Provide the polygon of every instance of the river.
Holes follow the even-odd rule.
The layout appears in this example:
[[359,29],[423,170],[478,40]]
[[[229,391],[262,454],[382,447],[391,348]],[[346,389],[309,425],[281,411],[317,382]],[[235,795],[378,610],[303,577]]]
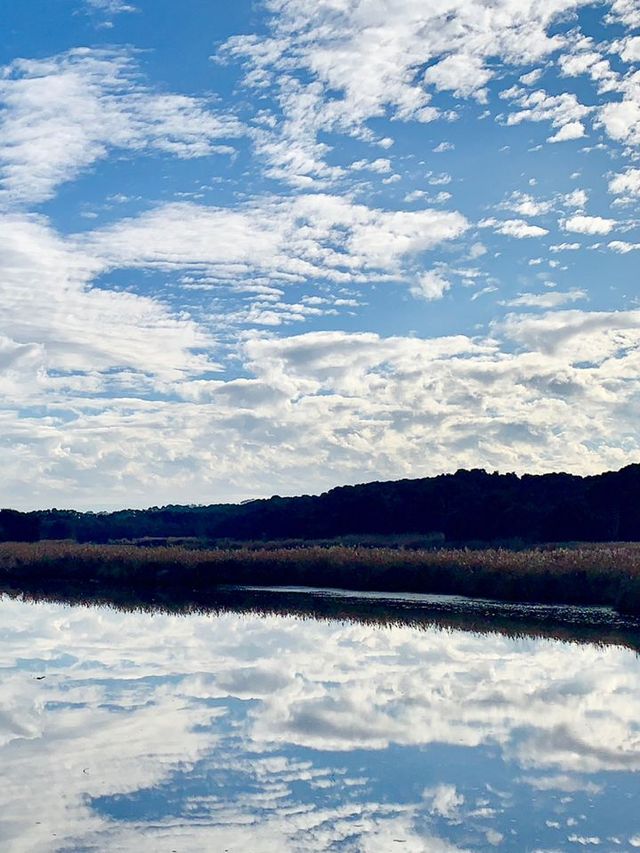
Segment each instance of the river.
[[209,851],[235,853],[280,853],[334,851],[452,853],[456,851],[631,851],[640,848],[640,659],[629,643],[595,636],[559,639],[550,631],[495,629],[416,618],[380,619],[380,600],[372,618],[348,611],[348,600],[330,614],[271,612],[265,607],[177,613],[83,605],[5,595],[0,598],[0,768],[0,850],[12,851]]

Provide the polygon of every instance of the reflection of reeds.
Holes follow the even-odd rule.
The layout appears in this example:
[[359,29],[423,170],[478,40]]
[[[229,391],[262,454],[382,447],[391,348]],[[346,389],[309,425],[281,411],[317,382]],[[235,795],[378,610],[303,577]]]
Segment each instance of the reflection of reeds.
[[383,629],[401,627],[422,630],[464,631],[479,635],[499,635],[514,639],[550,639],[580,644],[615,645],[640,652],[640,619],[628,616],[615,616],[610,611],[568,607],[539,607],[528,605],[497,604],[484,600],[474,601],[457,598],[421,600],[357,597],[335,593],[327,595],[312,590],[300,591],[225,588],[200,593],[178,589],[162,595],[152,591],[116,589],[94,584],[89,591],[84,584],[32,584],[29,589],[0,588],[0,594],[29,603],[50,603],[88,607],[105,607],[129,613],[157,613],[176,616],[217,616],[228,614],[264,617],[277,617],[359,624]]
[[625,613],[640,613],[640,544],[588,545],[577,547],[547,547],[521,551],[502,549],[473,550],[467,549],[413,550],[337,546],[263,550],[195,550],[178,547],[141,548],[127,544],[98,545],[46,541],[35,543],[0,543],[0,577],[6,585],[19,585],[35,581],[58,581],[88,584],[93,582],[138,589],[207,591],[224,584],[266,586],[295,585],[363,590],[398,591],[452,594],[512,601],[585,605],[594,604],[610,605]]

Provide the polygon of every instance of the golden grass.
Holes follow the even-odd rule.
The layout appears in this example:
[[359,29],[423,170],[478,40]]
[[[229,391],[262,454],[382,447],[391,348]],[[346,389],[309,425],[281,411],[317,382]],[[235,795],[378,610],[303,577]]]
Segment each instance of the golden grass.
[[498,548],[482,550],[460,549],[419,550],[338,546],[277,549],[196,550],[179,547],[139,547],[133,544],[92,545],[65,541],[45,541],[34,543],[0,543],[0,578],[13,584],[54,581],[97,582],[143,587],[210,589],[222,584],[330,586],[366,590],[444,593],[488,597],[511,601],[613,605],[626,612],[640,612],[640,543],[590,544],[575,546],[548,546],[520,551]]

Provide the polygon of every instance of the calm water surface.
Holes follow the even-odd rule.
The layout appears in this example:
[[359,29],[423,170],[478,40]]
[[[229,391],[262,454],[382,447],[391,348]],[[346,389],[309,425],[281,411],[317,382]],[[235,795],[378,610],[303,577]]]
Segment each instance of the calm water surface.
[[391,626],[235,613],[177,616],[32,602],[0,598],[0,771],[0,851],[233,851],[238,853],[336,851],[449,853],[453,851],[631,851],[640,848],[640,663],[635,651],[622,647],[470,633],[433,627]]

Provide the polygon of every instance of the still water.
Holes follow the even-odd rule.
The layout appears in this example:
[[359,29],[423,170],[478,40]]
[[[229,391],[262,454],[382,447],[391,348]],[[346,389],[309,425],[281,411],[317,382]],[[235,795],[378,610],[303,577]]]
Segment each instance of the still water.
[[636,652],[624,646],[442,628],[432,624],[395,624],[250,613],[172,615],[1,598],[0,603],[0,851],[208,851],[238,853],[337,851],[450,853],[454,851],[631,851],[640,848],[640,663]]

